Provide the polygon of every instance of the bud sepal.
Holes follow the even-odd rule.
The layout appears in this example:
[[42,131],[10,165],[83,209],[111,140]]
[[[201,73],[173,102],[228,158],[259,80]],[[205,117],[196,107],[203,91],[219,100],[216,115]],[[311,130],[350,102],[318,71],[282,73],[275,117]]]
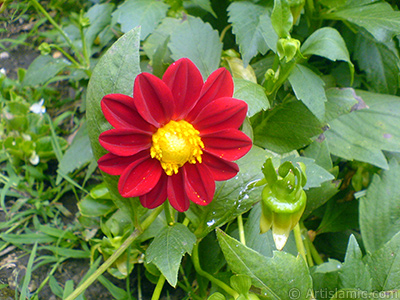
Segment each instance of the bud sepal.
[[273,236],[277,249],[280,250],[284,247],[291,231],[299,221],[305,209],[307,196],[303,188],[306,184],[305,165],[299,162],[297,168],[290,162],[283,163],[279,168],[277,173],[274,168],[270,157],[264,165],[263,172],[267,183],[262,192],[262,200],[261,202],[262,212],[260,220],[260,230],[262,234],[267,231],[272,227]]

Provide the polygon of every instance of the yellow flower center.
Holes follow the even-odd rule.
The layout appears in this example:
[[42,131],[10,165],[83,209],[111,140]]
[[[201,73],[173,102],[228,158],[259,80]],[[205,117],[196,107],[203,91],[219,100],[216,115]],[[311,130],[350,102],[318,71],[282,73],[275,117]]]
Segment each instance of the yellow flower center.
[[199,132],[189,123],[184,120],[176,121],[173,120],[162,127],[158,129],[156,133],[152,137],[152,145],[150,151],[151,157],[159,160],[163,169],[165,170],[166,174],[170,176],[178,173],[179,168],[183,166],[187,162],[195,165],[196,161],[201,164],[202,160],[201,156],[203,152],[204,145],[199,135]]

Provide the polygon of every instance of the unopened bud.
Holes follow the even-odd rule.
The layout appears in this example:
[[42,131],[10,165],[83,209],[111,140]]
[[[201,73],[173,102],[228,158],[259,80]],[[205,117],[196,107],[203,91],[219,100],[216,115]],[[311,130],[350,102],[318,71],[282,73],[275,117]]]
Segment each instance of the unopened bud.
[[300,41],[296,39],[290,38],[282,38],[278,40],[277,47],[278,57],[279,55],[280,60],[286,58],[286,62],[288,62],[292,60],[295,56],[297,52],[300,48]]

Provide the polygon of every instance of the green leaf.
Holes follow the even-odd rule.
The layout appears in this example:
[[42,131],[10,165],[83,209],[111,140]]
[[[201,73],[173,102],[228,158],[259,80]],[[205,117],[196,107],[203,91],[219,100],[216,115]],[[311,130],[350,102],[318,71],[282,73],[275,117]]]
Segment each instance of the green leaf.
[[91,161],[93,159],[93,155],[88,134],[88,130],[85,121],[76,134],[70,146],[64,154],[58,166],[58,170],[65,174],[67,174],[75,170],[80,168]]
[[264,177],[261,170],[263,164],[268,154],[266,151],[254,145],[248,154],[236,162],[240,170],[238,174],[230,180],[216,183],[216,192],[213,200],[208,206],[199,206],[191,205],[190,209],[185,214],[197,228],[195,232],[197,237],[203,237],[213,230],[217,227],[221,226],[247,211],[251,208],[254,203],[261,200],[262,187],[255,187],[254,183],[260,180]]
[[317,30],[308,37],[301,47],[301,53],[305,56],[316,55],[321,56],[333,61],[339,60],[347,62],[349,64],[350,70],[353,77],[354,71],[354,66],[351,61],[349,53],[347,48],[345,42],[340,34],[336,29],[329,27],[325,27]]
[[201,266],[203,270],[209,273],[216,274],[222,268],[226,265],[226,263],[222,252],[218,242],[214,231],[212,231],[201,240],[199,246],[199,259],[201,263]]
[[127,291],[113,284],[112,282],[102,275],[101,274],[98,278],[98,280],[110,293],[116,300],[120,300],[129,299]]
[[348,0],[320,0],[320,3],[331,8],[339,7],[345,5]]
[[90,21],[90,25],[85,31],[84,36],[85,34],[86,43],[90,49],[94,42],[96,38],[103,29],[110,25],[111,21],[111,14],[114,9],[114,4],[110,3],[104,3],[102,4],[97,4],[91,7],[88,11],[86,15]]
[[215,70],[219,67],[222,48],[222,43],[220,42],[218,32],[211,27],[209,23],[204,23],[200,18],[188,17],[188,19],[182,23],[172,32],[170,42],[168,45],[171,51],[173,60],[177,60],[184,57],[188,58],[194,62],[194,64],[199,68],[204,80]]
[[319,120],[323,120],[325,115],[325,103],[327,100],[325,93],[324,87],[325,83],[320,77],[308,68],[297,63],[290,74],[288,79],[296,95],[297,99],[301,100],[308,108]]
[[292,27],[293,23],[293,17],[290,8],[288,0],[274,0],[274,5],[273,10],[271,15],[271,19],[272,25],[275,31],[280,38],[285,38],[290,37],[290,31]]
[[381,150],[400,152],[400,124],[398,121],[400,117],[400,97],[379,94],[358,90],[356,90],[357,95],[362,98],[369,108],[354,111],[350,114],[344,115],[330,122],[330,129],[324,133],[331,154],[350,160],[357,160],[369,163],[384,169],[388,169],[388,164]]
[[323,140],[317,139],[304,150],[303,154],[307,157],[313,158],[318,165],[329,171],[333,166],[332,161],[329,150],[327,147],[326,142],[327,141]]
[[268,109],[270,106],[268,99],[265,93],[265,89],[261,86],[257,84],[247,80],[236,78],[234,78],[234,93],[233,97],[245,101],[248,105],[248,109],[247,116],[251,117],[260,111]]
[[62,298],[63,294],[63,290],[62,288],[53,275],[50,275],[49,285],[51,290],[53,294],[60,298]]
[[342,266],[340,262],[334,259],[328,258],[328,261],[322,264],[315,266],[311,269],[311,273],[313,281],[314,295],[318,299],[328,299],[328,293],[335,293],[338,287],[338,283],[339,271]]
[[322,133],[322,126],[318,120],[306,107],[302,102],[297,100],[295,101],[288,101],[276,107],[272,110],[256,116],[256,118],[253,122],[255,144],[278,153],[284,153],[304,147],[312,142],[312,138]]
[[143,48],[147,56],[152,59],[156,51],[160,46],[164,45],[169,38],[173,31],[180,25],[182,21],[178,19],[168,17],[164,19],[159,25],[151,34],[146,40],[143,45]]
[[216,292],[214,293],[207,298],[207,300],[226,300],[225,296],[222,294],[218,292]]
[[392,238],[396,233],[400,231],[400,210],[396,208],[400,207],[400,188],[399,184],[400,172],[400,166],[395,160],[391,160],[389,166],[389,170],[383,171],[380,175],[374,174],[372,181],[366,192],[366,196],[360,199],[360,227],[363,240],[365,246],[368,251],[373,252],[378,249]]
[[2,233],[1,235],[0,233],[0,238],[7,242],[9,242],[13,244],[33,244],[37,242],[38,243],[49,243],[58,241],[55,237],[40,233],[15,234],[8,234]]
[[33,86],[40,85],[45,83],[51,79],[65,68],[70,65],[70,62],[64,59],[56,59],[49,55],[46,56],[40,55],[30,64],[27,71],[23,81],[21,85],[28,86]]
[[110,196],[109,191],[105,183],[104,182],[91,188],[90,192],[90,196],[94,198],[95,199],[107,199],[107,200],[111,199]]
[[55,237],[59,239],[68,239],[72,241],[76,241],[78,238],[72,233],[68,231],[66,231],[62,229],[56,228],[49,225],[39,225],[38,227],[38,231],[47,235]]
[[[379,0],[347,0],[345,4],[346,4],[347,7],[361,6],[363,5],[372,4],[370,3],[381,1]],[[337,1],[341,2],[343,0],[335,0],[333,1]]]
[[141,25],[141,40],[144,40],[156,27],[166,15],[169,6],[161,1],[151,0],[126,0],[123,4],[119,6],[113,14],[113,16],[121,26],[122,32],[126,33],[136,27]]
[[84,216],[91,217],[95,217],[104,216],[116,209],[115,208],[115,206],[113,202],[109,200],[101,199],[94,199],[89,196],[87,196],[78,202],[78,206],[80,213]]
[[367,256],[366,260],[372,280],[372,290],[383,291],[395,290],[400,288],[400,233],[397,233],[392,239],[381,248],[370,255]]
[[346,229],[358,228],[358,202],[354,200],[345,202],[340,202],[333,198],[327,204],[323,218],[317,230],[318,234],[329,232],[338,232],[348,230]]
[[230,283],[232,288],[236,291],[243,295],[247,295],[251,287],[251,278],[249,277],[250,276],[238,274],[240,275],[235,275],[230,278]]
[[90,258],[90,251],[79,250],[66,248],[54,246],[41,246],[40,249],[48,250],[49,251],[53,252],[55,256],[65,256],[67,257],[79,259],[84,258]]
[[329,27],[325,27],[317,30],[308,37],[301,47],[301,51],[304,56],[315,55],[321,56],[329,59],[333,61],[340,60],[347,62],[351,64],[349,53],[346,46],[345,42],[340,34],[336,29]]
[[350,113],[353,108],[358,102],[362,103],[362,99],[358,97],[353,89],[349,88],[345,88],[341,89],[337,88],[333,88],[326,90],[327,101],[325,105],[325,120],[328,122],[344,114]]
[[299,297],[295,299],[309,299],[309,291],[312,287],[312,283],[308,268],[304,260],[300,255],[296,257],[288,253],[281,251],[275,251],[273,258],[268,258],[253,250],[243,245],[243,244],[229,236],[221,230],[217,230],[217,237],[227,262],[232,271],[239,274],[248,275],[252,280],[252,284],[257,287],[262,289],[270,299],[288,299],[291,289],[297,289]]
[[25,274],[23,283],[21,288],[21,292],[20,299],[26,299],[29,294],[28,286],[31,280],[32,276],[32,270],[36,254],[37,248],[37,241],[34,245],[30,256],[28,262],[26,269],[26,273]]
[[367,30],[373,35],[375,39],[381,42],[389,41],[394,36],[400,34],[400,11],[394,11],[390,4],[385,1],[362,6],[346,6],[332,13],[325,15],[324,17],[329,19],[342,20],[348,21]]
[[216,18],[217,18],[217,16],[213,10],[211,4],[210,0],[190,0],[191,3],[198,6],[204,10],[210,13],[211,14]]
[[193,247],[196,242],[196,237],[187,227],[179,223],[176,223],[172,226],[165,227],[154,239],[147,250],[146,253],[147,262],[153,262],[162,273],[170,284],[170,285],[175,287],[177,283],[177,277],[182,256],[186,253],[191,254]]
[[307,199],[306,207],[304,213],[303,211],[302,220],[306,219],[313,211],[323,205],[337,193],[339,192],[340,181],[328,181],[323,183],[322,183],[320,187],[315,188],[311,188],[306,191]]
[[385,44],[376,42],[375,40],[363,34],[357,35],[354,50],[354,58],[358,63],[358,67],[365,72],[368,83],[372,91],[389,94],[396,94],[399,86],[399,66],[400,64],[398,56]]
[[[108,152],[99,144],[98,138],[101,133],[112,128],[105,118],[101,110],[100,101],[105,95],[113,93],[119,93],[128,95],[132,95],[135,77],[140,73],[140,61],[139,56],[140,38],[140,29],[136,28],[124,35],[112,45],[108,51],[101,57],[94,70],[88,85],[87,100],[87,123],[89,136],[94,156],[96,160]],[[122,206],[133,216],[138,199],[124,198],[119,194],[117,186],[118,184],[118,177],[103,173],[104,180],[107,184],[113,199],[121,209]]]
[[362,259],[362,253],[360,248],[354,235],[351,235],[349,240],[344,263],[341,268],[339,272],[339,288],[357,288],[362,290],[367,291],[371,290],[371,276],[365,264]]
[[272,26],[269,14],[271,10],[270,8],[247,1],[243,1],[239,2],[234,2],[228,7],[229,21],[232,25],[232,30],[236,37],[236,41],[239,47],[245,67],[249,62],[258,53],[265,54],[270,49],[276,50],[276,45],[278,38]]

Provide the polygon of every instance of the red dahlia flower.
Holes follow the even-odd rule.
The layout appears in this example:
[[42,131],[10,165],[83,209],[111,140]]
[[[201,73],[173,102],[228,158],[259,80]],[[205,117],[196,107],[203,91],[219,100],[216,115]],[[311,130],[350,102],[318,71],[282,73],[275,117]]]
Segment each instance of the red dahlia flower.
[[109,153],[101,157],[98,162],[99,168],[110,175],[120,175],[118,186],[120,194],[124,197],[138,197],[144,207],[154,208],[162,204],[167,198],[175,209],[182,212],[188,209],[191,201],[200,205],[207,205],[212,201],[215,190],[215,181],[226,180],[235,176],[239,170],[237,164],[232,162],[244,156],[250,149],[252,145],[251,139],[238,129],[246,116],[247,104],[243,101],[233,98],[233,80],[227,69],[221,68],[212,73],[204,84],[198,68],[188,59],[183,58],[172,64],[166,71],[162,80],[149,73],[141,73],[135,79],[133,98],[122,94],[111,94],[104,96],[101,102],[101,108],[108,122],[115,128],[104,132],[99,137],[99,142]]

